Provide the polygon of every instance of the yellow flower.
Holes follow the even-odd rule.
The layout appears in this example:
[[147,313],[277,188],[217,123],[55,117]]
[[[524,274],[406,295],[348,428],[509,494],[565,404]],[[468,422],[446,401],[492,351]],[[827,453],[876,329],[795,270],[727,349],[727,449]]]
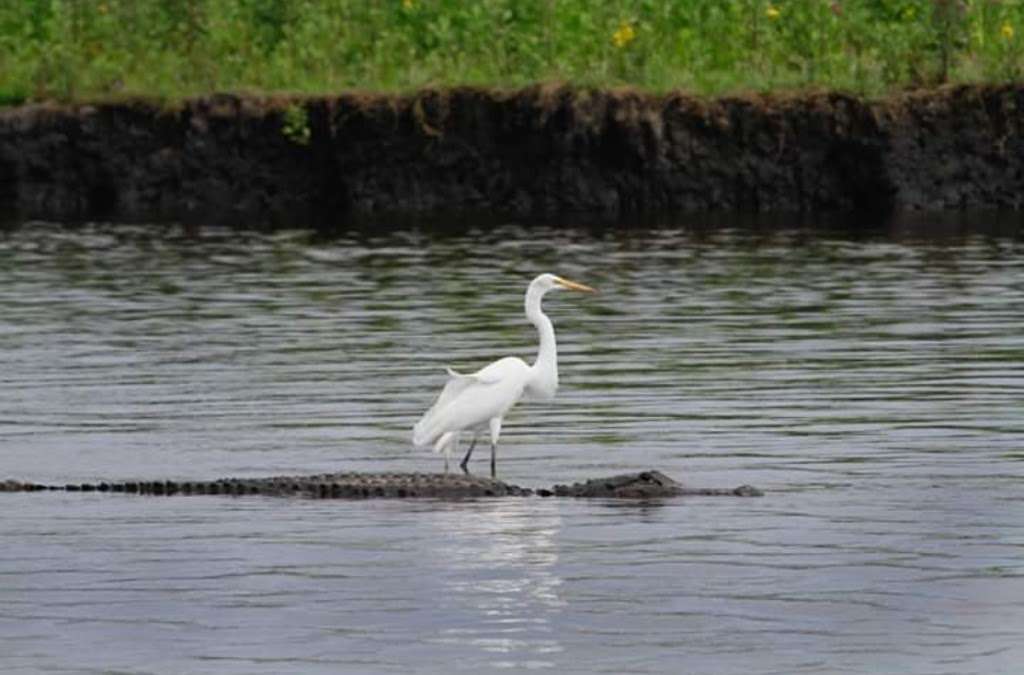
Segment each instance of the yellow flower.
[[613,34],[611,39],[616,48],[623,48],[629,45],[636,37],[635,29],[629,23],[623,22]]
[[106,3],[100,3],[97,7],[97,11],[101,14],[105,15],[109,12],[109,8]]
[[415,0],[402,0],[402,5],[405,10],[410,10],[414,9],[415,5]]
[[765,11],[767,18],[774,21],[779,19],[781,15],[781,11],[775,6],[769,3]]
[[1001,27],[1000,32],[1003,38],[1007,40],[1012,40],[1015,34],[1013,26],[1009,22],[1005,22]]

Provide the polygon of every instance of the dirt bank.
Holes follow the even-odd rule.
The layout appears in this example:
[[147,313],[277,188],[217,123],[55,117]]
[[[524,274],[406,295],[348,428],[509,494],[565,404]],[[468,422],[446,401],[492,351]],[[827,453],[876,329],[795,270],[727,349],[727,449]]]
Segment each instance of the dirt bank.
[[423,212],[478,210],[512,213],[686,211],[874,211],[1024,208],[1024,87],[957,87],[868,102],[835,93],[781,98],[755,97],[708,101],[682,96],[537,87],[511,93],[466,89],[423,92],[408,96],[350,94],[299,99],[218,95],[187,101],[173,109],[148,101],[66,106],[32,105],[0,111],[0,212],[57,219],[96,218],[201,221],[261,225],[334,223],[349,216],[390,211]]

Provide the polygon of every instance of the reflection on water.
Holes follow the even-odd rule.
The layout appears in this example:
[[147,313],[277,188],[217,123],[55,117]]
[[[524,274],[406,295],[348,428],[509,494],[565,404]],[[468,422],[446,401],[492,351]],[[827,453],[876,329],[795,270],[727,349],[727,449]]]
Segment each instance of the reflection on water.
[[0,475],[46,482],[161,476],[183,478],[340,470],[437,470],[439,457],[409,448],[409,428],[444,383],[443,366],[471,369],[505,353],[533,358],[536,335],[521,314],[524,284],[539,271],[554,271],[599,287],[598,297],[552,296],[544,303],[559,335],[562,389],[553,404],[518,407],[504,428],[498,469],[512,482],[537,486],[652,466],[695,486],[759,485],[771,492],[762,500],[675,500],[645,504],[529,499],[457,503],[336,503],[204,497],[156,500],[110,495],[5,495],[0,503],[0,670],[19,672],[402,672],[501,668],[593,672],[810,672],[1011,673],[1024,658],[1024,503],[1019,496],[1024,454],[1024,240],[1019,221],[976,219],[850,230],[711,221],[628,229],[502,225],[366,230],[324,235],[129,226],[24,224],[0,232]]
[[555,539],[562,525],[557,505],[549,501],[541,504],[525,504],[517,499],[469,504],[455,504],[444,509],[453,512],[455,523],[445,522],[444,530],[436,533],[439,564],[459,572],[444,585],[439,602],[446,616],[456,618],[439,631],[438,644],[469,645],[493,656],[492,665],[519,669],[557,666],[552,656],[564,651],[553,628],[551,617],[560,613],[566,604],[558,595],[562,580],[553,572],[559,560]]

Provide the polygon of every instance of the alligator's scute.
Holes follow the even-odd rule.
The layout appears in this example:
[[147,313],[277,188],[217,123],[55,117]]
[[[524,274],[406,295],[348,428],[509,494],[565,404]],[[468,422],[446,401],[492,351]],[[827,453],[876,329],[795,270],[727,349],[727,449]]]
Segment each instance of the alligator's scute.
[[419,498],[452,499],[533,495],[590,498],[597,497],[643,499],[682,496],[761,496],[762,492],[748,485],[733,489],[702,489],[686,488],[659,471],[645,471],[567,485],[557,485],[550,489],[530,489],[488,478],[457,474],[402,473],[342,473],[254,478],[229,478],[210,481],[131,481],[70,484],[55,486],[10,480],[0,481],[0,492],[28,492],[48,490],[60,490],[80,492],[112,492],[162,496],[181,495],[235,495],[297,496],[322,499]]

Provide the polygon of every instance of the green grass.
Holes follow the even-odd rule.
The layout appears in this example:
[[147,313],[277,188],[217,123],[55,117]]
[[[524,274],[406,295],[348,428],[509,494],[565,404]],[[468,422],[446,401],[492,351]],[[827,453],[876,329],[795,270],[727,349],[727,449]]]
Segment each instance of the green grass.
[[590,0],[4,0],[0,2],[0,105],[40,99],[72,100],[140,95],[173,98],[215,91],[257,90],[320,93],[349,89],[403,91],[422,87],[466,84],[509,88],[547,80],[601,87],[632,86],[654,91],[681,90],[707,95],[746,91],[834,89],[869,95],[946,82],[1006,83],[1024,78],[1024,2],[1020,0]]

